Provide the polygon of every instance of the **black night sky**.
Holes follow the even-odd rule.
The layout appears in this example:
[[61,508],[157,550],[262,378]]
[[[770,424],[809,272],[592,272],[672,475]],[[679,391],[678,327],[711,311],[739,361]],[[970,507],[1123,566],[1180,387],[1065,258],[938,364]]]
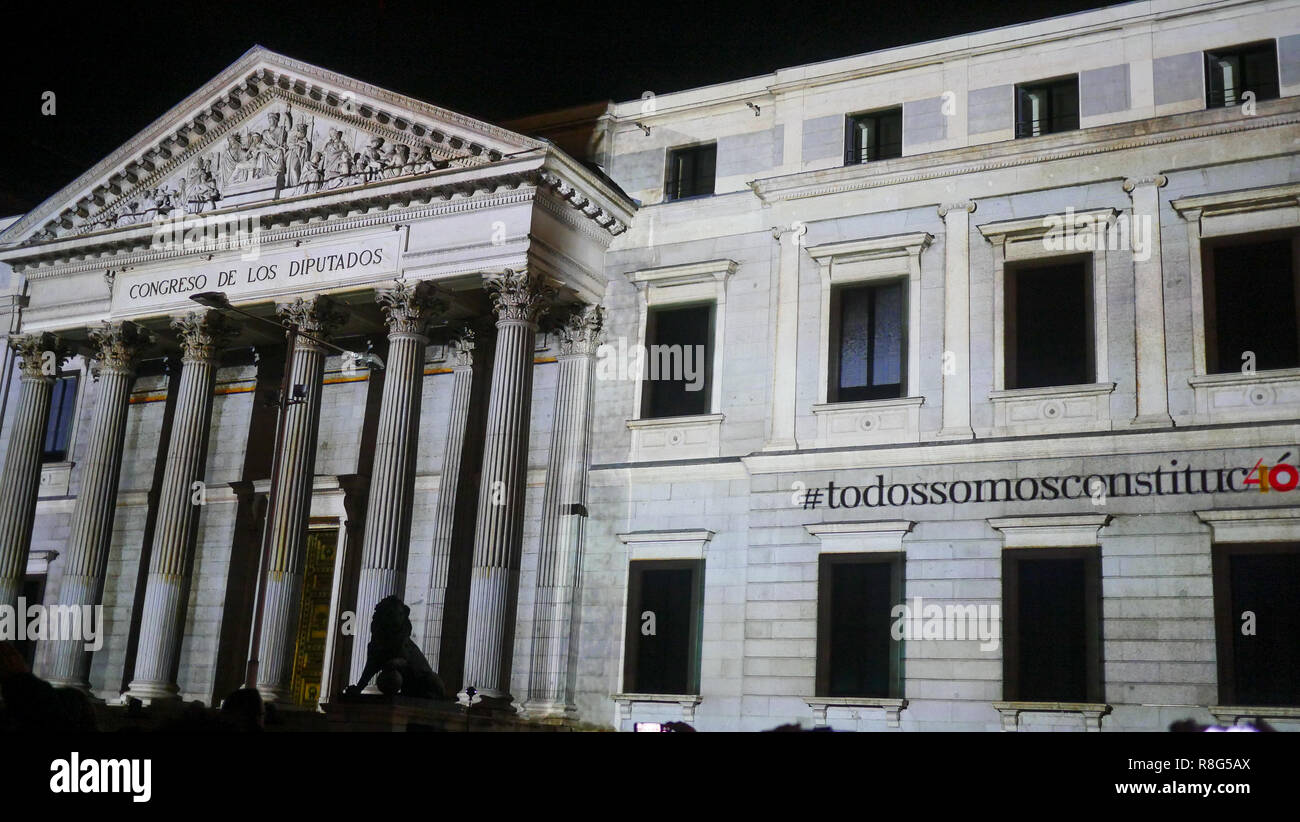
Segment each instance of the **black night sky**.
[[[0,130],[0,216],[22,213],[56,192],[257,44],[388,89],[490,121],[586,102],[637,99],[646,90],[660,93],[746,77],[786,67],[1110,5],[1102,0],[930,0],[914,2],[788,0],[782,3],[663,3],[571,5],[410,2],[356,0],[342,5],[237,2],[59,5],[25,25],[8,21],[0,32],[0,53],[7,90],[4,128]],[[41,116],[42,93],[56,92],[56,116]]]

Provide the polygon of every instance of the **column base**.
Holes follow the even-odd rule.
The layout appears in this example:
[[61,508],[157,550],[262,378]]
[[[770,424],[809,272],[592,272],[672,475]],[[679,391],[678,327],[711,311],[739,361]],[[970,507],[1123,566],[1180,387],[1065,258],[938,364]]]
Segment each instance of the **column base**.
[[795,439],[791,438],[787,439],[783,438],[778,440],[771,440],[764,445],[761,450],[764,452],[779,452],[794,451],[798,450],[798,445]]
[[477,714],[506,715],[514,716],[518,714],[518,707],[511,695],[503,692],[491,692],[477,691],[471,699],[464,689],[457,694],[458,703],[463,706],[468,706]]
[[941,429],[935,437],[936,440],[971,440],[976,437],[972,428],[968,426],[958,427]]
[[132,699],[138,699],[146,706],[156,702],[180,701],[181,697],[178,686],[174,684],[135,681],[130,684],[127,691],[122,694],[121,702],[125,705]]
[[528,701],[522,705],[519,714],[521,718],[531,721],[549,724],[573,724],[579,722],[579,714],[575,705],[562,703],[537,701]]
[[1139,415],[1129,422],[1129,426],[1137,428],[1170,428],[1175,427],[1175,423],[1171,416],[1165,412],[1153,414]]

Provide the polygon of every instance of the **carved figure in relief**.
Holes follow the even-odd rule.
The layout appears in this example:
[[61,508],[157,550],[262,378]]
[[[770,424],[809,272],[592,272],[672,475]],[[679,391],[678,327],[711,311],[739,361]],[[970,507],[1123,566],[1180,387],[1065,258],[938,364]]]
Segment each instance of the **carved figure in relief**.
[[431,156],[431,149],[427,146],[418,146],[415,151],[410,161],[410,174],[421,174],[426,173],[435,169]]
[[349,184],[349,179],[352,174],[352,158],[350,148],[343,139],[342,130],[332,129],[330,133],[330,138],[325,145],[323,152],[324,172],[327,188],[336,188]]
[[295,195],[308,194],[321,190],[324,177],[322,152],[313,153],[310,159],[304,162],[299,173],[299,181],[293,192]]
[[297,186],[303,174],[304,166],[308,163],[312,147],[306,123],[299,123],[288,137],[284,147],[283,162],[285,179],[284,183],[285,187]]

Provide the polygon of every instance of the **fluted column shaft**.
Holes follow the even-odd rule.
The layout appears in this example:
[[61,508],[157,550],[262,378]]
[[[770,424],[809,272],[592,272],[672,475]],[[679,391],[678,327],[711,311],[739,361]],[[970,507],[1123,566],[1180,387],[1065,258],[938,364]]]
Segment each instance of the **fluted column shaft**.
[[0,482],[0,605],[16,606],[26,567],[39,491],[43,442],[47,428],[57,367],[59,341],[50,334],[31,334],[12,337],[9,342],[21,359],[20,392]]
[[[299,613],[319,425],[326,349],[300,335],[294,347],[290,385],[304,385],[303,401],[288,406],[282,418],[284,431],[268,523],[271,545],[265,576],[263,621],[259,647],[257,687],[265,701],[286,701],[290,695]],[[345,318],[325,296],[310,299],[301,298],[278,307],[281,318],[313,336],[323,339]]]
[[232,332],[226,320],[216,311],[200,311],[172,321],[180,336],[183,349],[182,363],[150,557],[133,677],[127,695],[147,701],[176,698],[179,692],[176,681],[187,606],[193,553],[201,505],[195,505],[193,483],[203,479],[217,364],[221,349]]
[[380,600],[390,595],[402,596],[409,548],[414,489],[414,463],[421,406],[424,358],[428,340],[423,333],[429,319],[442,305],[435,299],[431,284],[424,282],[413,285],[399,281],[394,287],[376,293],[389,329],[389,348],[377,429],[374,457],[362,546],[362,565],[358,583],[356,632],[354,636],[350,681],[357,682],[365,666],[370,634],[370,618]]
[[516,599],[525,494],[534,345],[538,319],[553,292],[539,277],[507,269],[502,276],[487,279],[497,317],[497,346],[493,366],[475,536],[464,679],[466,685],[476,688],[480,698],[509,705],[509,659]]
[[467,329],[453,344],[453,381],[446,443],[443,454],[432,544],[431,574],[427,602],[424,653],[436,668],[441,655],[443,622],[450,567],[460,471],[473,384],[473,364],[474,332]]
[[[92,330],[90,336],[98,366],[98,393],[86,452],[81,467],[81,487],[75,503],[66,553],[66,565],[59,592],[59,604],[86,609],[101,604],[116,507],[131,386],[134,379],[137,356],[141,346],[151,341],[149,336],[130,323],[105,323],[104,327]],[[52,640],[45,659],[45,678],[55,685],[89,692],[90,655],[81,640]]]
[[579,580],[584,529],[593,361],[603,317],[600,307],[590,306],[573,314],[561,328],[561,352],[559,356],[554,421],[542,512],[540,551],[537,574],[530,673],[529,712],[541,715],[563,715],[574,711],[574,697],[568,685],[572,615]]

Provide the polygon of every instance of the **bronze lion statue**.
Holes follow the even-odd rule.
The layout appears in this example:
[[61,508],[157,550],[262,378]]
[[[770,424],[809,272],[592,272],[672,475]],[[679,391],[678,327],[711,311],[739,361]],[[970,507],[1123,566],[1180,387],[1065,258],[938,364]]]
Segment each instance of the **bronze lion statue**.
[[397,597],[390,595],[377,604],[370,625],[370,639],[367,646],[366,663],[358,683],[345,689],[345,695],[359,695],[374,676],[378,675],[377,686],[384,694],[437,699],[446,699],[445,686],[417,645],[411,640],[412,626],[409,618],[410,608]]

